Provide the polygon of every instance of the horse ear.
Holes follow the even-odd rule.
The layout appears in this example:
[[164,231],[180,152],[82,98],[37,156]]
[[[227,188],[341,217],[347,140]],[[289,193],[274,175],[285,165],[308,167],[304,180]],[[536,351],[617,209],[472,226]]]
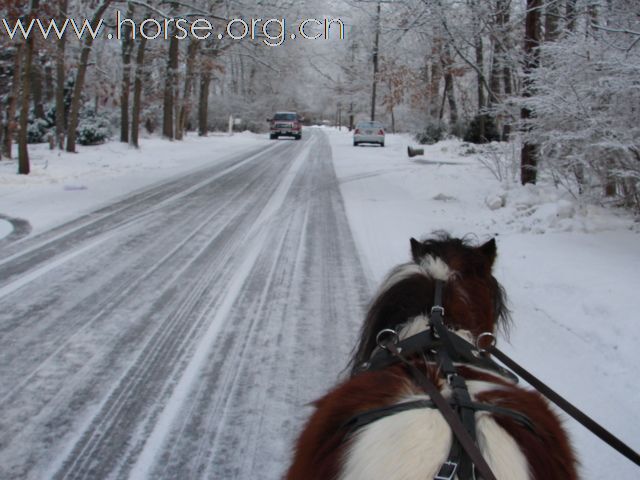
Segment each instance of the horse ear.
[[494,238],[493,238],[487,242],[479,247],[479,251],[483,254],[488,261],[490,266],[492,266],[496,258],[497,254],[497,246]]
[[422,243],[412,237],[410,240],[411,250],[413,260],[417,263],[419,263],[420,259],[423,255],[422,248]]

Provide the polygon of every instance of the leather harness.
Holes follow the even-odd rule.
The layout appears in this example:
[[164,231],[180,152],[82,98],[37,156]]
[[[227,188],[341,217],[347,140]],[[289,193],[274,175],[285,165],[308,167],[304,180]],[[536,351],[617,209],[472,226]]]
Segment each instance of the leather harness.
[[[490,337],[494,342],[486,348],[474,345],[448,330],[443,321],[445,311],[442,305],[443,281],[437,280],[435,284],[434,305],[431,310],[429,329],[401,341],[394,330],[386,329],[379,332],[377,340],[381,349],[373,353],[369,361],[360,366],[360,371],[375,371],[399,362],[404,364],[418,385],[429,395],[430,399],[405,402],[360,413],[346,422],[343,427],[349,431],[354,431],[384,417],[412,409],[437,407],[453,431],[453,442],[448,456],[433,480],[452,480],[456,474],[460,480],[475,480],[477,471],[484,480],[495,480],[495,476],[482,455],[475,441],[475,412],[484,411],[497,415],[509,416],[526,428],[534,430],[530,419],[517,411],[472,401],[464,379],[456,370],[456,363],[491,371],[516,383],[519,379],[511,370],[515,372],[565,412],[625,457],[640,466],[640,454],[619,439],[533,375],[495,346],[495,339],[491,333],[482,333],[475,342],[485,336]],[[420,353],[427,363],[435,363],[453,391],[450,400],[443,397],[438,388],[407,358]],[[492,361],[490,353],[512,370],[507,369]]]
[[[434,305],[431,310],[429,329],[401,341],[394,330],[386,329],[380,332],[377,339],[380,348],[360,369],[366,371],[378,370],[401,361],[407,368],[418,385],[429,395],[430,399],[405,402],[360,413],[342,426],[352,432],[384,417],[412,409],[425,408],[438,408],[453,431],[453,440],[447,460],[443,463],[433,480],[452,480],[456,474],[460,480],[476,480],[476,469],[484,480],[495,480],[494,476],[476,444],[475,412],[484,411],[499,415],[506,415],[514,419],[527,428],[534,430],[531,421],[521,413],[508,409],[472,401],[465,380],[457,371],[455,363],[460,363],[491,371],[514,382],[518,380],[514,374],[494,362],[487,356],[479,355],[477,349],[467,341],[449,331],[443,322],[444,310],[442,303],[443,281],[437,280],[435,286]],[[418,353],[422,354],[427,362],[435,362],[452,391],[450,399],[444,398],[437,387],[407,358]]]

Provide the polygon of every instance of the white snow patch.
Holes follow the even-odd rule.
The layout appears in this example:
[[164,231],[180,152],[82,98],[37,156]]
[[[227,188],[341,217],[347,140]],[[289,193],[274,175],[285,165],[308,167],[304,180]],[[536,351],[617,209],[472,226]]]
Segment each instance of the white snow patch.
[[13,227],[11,223],[3,219],[0,219],[0,239],[1,239],[7,236],[13,232]]

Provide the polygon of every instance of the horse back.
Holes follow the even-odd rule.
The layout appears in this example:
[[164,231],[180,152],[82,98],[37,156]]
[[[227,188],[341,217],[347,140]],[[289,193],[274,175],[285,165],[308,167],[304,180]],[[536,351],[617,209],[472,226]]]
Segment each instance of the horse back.
[[[315,403],[316,410],[311,416],[296,445],[292,464],[287,474],[287,480],[368,480],[386,479],[421,480],[433,477],[447,459],[452,440],[451,431],[438,410],[427,407],[395,414],[354,430],[349,427],[350,420],[363,413],[425,396],[400,364],[382,370],[359,374],[345,381]],[[544,399],[536,392],[522,388],[491,373],[461,366],[460,372],[467,380],[470,392],[474,401],[512,410],[529,419],[525,426],[511,416],[476,412],[476,425],[478,445],[499,480],[573,480],[577,478],[575,457],[560,421]],[[426,369],[429,378],[447,396],[448,388],[433,366]]]

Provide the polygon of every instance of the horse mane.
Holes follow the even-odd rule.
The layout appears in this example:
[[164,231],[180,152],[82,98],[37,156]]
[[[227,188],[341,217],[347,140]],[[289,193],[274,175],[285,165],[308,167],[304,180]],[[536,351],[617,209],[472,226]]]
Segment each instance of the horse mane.
[[[399,329],[408,321],[415,317],[422,315],[428,316],[432,306],[436,280],[445,281],[444,303],[446,308],[456,302],[464,302],[466,310],[480,295],[490,296],[490,317],[475,325],[448,325],[468,329],[477,335],[482,331],[494,331],[498,328],[507,333],[510,317],[505,290],[490,272],[495,258],[495,242],[492,240],[481,246],[474,246],[468,238],[454,238],[445,232],[436,232],[433,237],[420,242],[412,239],[412,261],[398,266],[391,270],[369,306],[349,367],[354,375],[362,363],[367,361],[376,345],[376,336],[380,330],[387,328]],[[445,321],[461,320],[445,316]],[[486,315],[486,312],[478,312],[477,316]]]

